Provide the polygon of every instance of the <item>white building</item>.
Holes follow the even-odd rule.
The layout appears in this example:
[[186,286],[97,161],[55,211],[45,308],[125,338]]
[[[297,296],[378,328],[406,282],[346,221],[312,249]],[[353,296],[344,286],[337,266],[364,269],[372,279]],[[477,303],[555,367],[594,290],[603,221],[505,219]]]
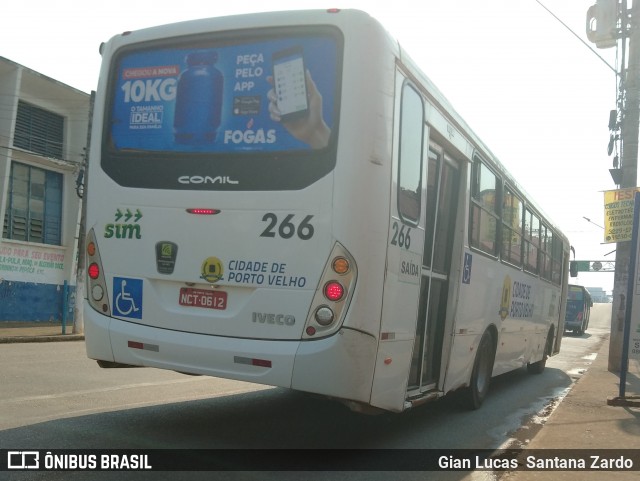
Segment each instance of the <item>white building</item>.
[[71,323],[75,294],[77,248],[81,201],[76,192],[76,179],[85,154],[90,106],[89,95],[0,56],[0,216],[3,220],[2,236],[0,240],[0,321],[62,321],[63,317]]

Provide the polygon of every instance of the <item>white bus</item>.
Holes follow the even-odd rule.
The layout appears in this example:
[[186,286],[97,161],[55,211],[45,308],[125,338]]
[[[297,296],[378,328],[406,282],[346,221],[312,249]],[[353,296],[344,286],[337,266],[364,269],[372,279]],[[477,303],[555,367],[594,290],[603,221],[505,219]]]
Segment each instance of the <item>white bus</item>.
[[103,64],[96,96],[87,188],[87,301],[84,313],[87,355],[105,367],[144,366],[246,381],[324,395],[341,401],[354,410],[401,411],[462,388],[471,407],[480,407],[492,377],[525,366],[540,373],[548,357],[558,352],[564,327],[569,245],[565,237],[536,206],[436,88],[378,22],[363,12],[336,9],[245,15],[185,22],[119,34],[101,46]]

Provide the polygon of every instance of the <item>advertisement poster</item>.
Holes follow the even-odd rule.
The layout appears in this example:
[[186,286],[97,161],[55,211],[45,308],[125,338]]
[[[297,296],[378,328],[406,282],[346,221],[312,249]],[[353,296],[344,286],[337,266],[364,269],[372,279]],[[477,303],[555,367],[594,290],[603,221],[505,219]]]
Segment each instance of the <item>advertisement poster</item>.
[[64,280],[65,255],[64,251],[50,249],[43,247],[16,245],[5,243],[0,246],[0,278],[5,277],[14,281],[55,284],[61,284]]
[[604,192],[604,225],[605,229],[604,236],[604,243],[613,243],[631,240],[632,236],[634,201],[635,192],[640,190],[636,188],[623,189]]
[[[633,270],[633,277],[628,279],[628,283],[633,283],[633,289],[631,299],[631,314],[626,316],[625,322],[630,324],[624,329],[628,328],[628,359],[640,361],[640,240],[634,239],[630,236],[631,240],[635,240],[636,243],[631,245],[631,249],[635,249],[635,270]],[[631,205],[632,213],[631,217],[632,229],[634,221],[640,224],[640,213],[634,213],[635,205],[640,205],[635,199],[635,189],[634,191]],[[631,274],[632,270],[630,267],[629,274]]]
[[337,42],[330,35],[274,38],[238,43],[185,45],[123,53],[118,59],[116,84],[111,114],[111,146],[120,151],[130,150],[180,152],[225,153],[320,149],[328,145],[334,116],[334,101],[337,94]]

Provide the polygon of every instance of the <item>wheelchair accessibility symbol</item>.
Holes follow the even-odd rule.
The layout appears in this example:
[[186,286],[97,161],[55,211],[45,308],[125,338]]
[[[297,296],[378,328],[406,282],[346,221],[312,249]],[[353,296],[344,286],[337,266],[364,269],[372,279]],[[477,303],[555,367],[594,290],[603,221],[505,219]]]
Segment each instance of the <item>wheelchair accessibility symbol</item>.
[[470,284],[471,279],[472,259],[472,255],[468,253],[465,253],[464,260],[464,264],[462,276],[462,283],[465,284]]
[[117,316],[142,319],[142,293],[143,281],[138,279],[114,277],[113,282],[113,294],[114,298],[113,305],[113,314]]

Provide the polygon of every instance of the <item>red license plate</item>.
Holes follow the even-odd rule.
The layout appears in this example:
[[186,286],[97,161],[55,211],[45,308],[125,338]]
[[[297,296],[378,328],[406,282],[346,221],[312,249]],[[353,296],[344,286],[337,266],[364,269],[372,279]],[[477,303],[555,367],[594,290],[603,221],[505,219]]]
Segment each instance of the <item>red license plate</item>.
[[227,306],[227,292],[192,288],[180,288],[179,304],[183,306],[189,306],[223,310],[225,310]]

